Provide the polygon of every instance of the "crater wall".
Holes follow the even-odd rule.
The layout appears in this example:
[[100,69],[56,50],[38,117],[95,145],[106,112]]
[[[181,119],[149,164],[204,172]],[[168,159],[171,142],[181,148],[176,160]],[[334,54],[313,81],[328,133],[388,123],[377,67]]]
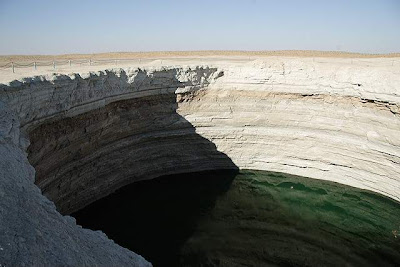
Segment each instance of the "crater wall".
[[178,112],[193,124],[199,134],[215,143],[218,149],[228,155],[239,168],[277,171],[336,182],[373,191],[400,201],[400,178],[400,116],[399,103],[400,89],[399,68],[395,66],[384,66],[370,61],[363,63],[333,61],[326,65],[309,60],[288,59],[284,60],[272,59],[268,61],[256,61],[243,66],[224,69],[224,76],[205,90],[199,90],[180,101]]
[[[2,150],[11,145],[12,149],[2,154],[4,158],[12,158],[27,169],[20,187],[34,188],[33,179],[46,197],[52,200],[63,214],[73,212],[131,182],[173,173],[228,168],[240,168],[276,171],[300,175],[312,178],[329,180],[374,191],[400,201],[400,117],[399,113],[400,95],[400,69],[396,66],[382,66],[380,59],[350,62],[333,59],[327,63],[316,63],[312,59],[272,58],[265,60],[258,60],[244,64],[221,64],[217,66],[170,67],[146,69],[113,69],[85,74],[42,76],[15,81],[0,87],[3,114],[2,119]],[[50,213],[58,214],[55,224],[62,224],[65,217],[60,216],[37,189],[32,189],[39,206],[48,202]],[[5,165],[1,168],[8,170],[4,178],[12,185],[16,170]],[[26,204],[20,203],[9,210],[31,210]],[[11,191],[7,191],[9,202],[16,201]],[[33,218],[27,218],[26,225],[33,225]],[[68,224],[77,229],[73,221]]]

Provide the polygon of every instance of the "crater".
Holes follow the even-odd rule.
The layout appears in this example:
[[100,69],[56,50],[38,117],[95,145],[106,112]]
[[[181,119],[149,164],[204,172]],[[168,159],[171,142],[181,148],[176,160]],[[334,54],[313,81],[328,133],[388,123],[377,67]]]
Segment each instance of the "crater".
[[[295,72],[289,72],[283,76],[273,68],[258,68],[255,61],[254,66],[238,67],[167,67],[151,69],[115,69],[95,73],[38,77],[2,86],[0,92],[1,144],[5,185],[4,195],[7,231],[0,246],[14,244],[5,263],[17,259],[17,265],[116,265],[155,266],[232,266],[291,265],[396,265],[400,258],[398,232],[400,173],[400,118],[392,109],[398,106],[395,93],[371,97],[363,91],[368,81],[359,86],[346,82],[341,83],[343,90],[331,86],[335,81],[324,83]],[[21,224],[14,224],[16,214],[25,214]],[[41,251],[51,251],[57,256],[38,256]],[[24,241],[14,242],[14,233],[20,234]],[[315,72],[325,72],[312,65]]]

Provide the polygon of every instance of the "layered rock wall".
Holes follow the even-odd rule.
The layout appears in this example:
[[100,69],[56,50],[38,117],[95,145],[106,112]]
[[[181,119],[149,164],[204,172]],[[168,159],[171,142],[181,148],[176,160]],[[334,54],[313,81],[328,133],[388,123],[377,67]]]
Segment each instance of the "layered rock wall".
[[0,266],[112,266],[116,265],[133,266],[152,266],[144,258],[116,244],[100,231],[92,231],[78,226],[72,217],[64,216],[57,212],[54,203],[42,195],[39,188],[34,186],[35,174],[34,168],[29,163],[26,154],[19,145],[20,133],[18,119],[4,103],[0,102],[0,218]]
[[30,161],[36,170],[36,183],[47,197],[53,200],[61,213],[69,213],[77,210],[121,187],[131,182],[158,177],[163,175],[215,169],[232,168],[237,168],[226,155],[218,151],[213,143],[197,134],[194,127],[186,120],[176,112],[177,105],[175,93],[164,94],[131,99],[112,103],[101,109],[97,109],[77,116],[42,125],[30,133],[31,146],[29,147]]
[[[2,125],[2,150],[11,144],[14,148],[3,153],[5,159],[11,158],[27,170],[21,186],[35,188],[32,184],[34,173],[25,156],[36,170],[35,182],[63,214],[74,211],[130,182],[157,177],[164,174],[226,168],[241,168],[277,171],[332,181],[371,190],[400,201],[400,84],[399,67],[383,65],[379,58],[367,62],[332,59],[319,64],[312,59],[270,58],[244,64],[223,64],[212,67],[178,67],[147,69],[117,69],[85,74],[42,76],[16,81],[0,87],[0,99],[4,104],[2,109],[13,117],[5,116]],[[30,206],[20,202],[16,205],[9,204],[8,212],[32,210]],[[17,171],[6,167],[12,163],[1,166],[7,179],[11,184]],[[32,189],[39,206],[46,202],[37,189]],[[40,208],[43,217],[56,212],[53,206],[46,211]],[[54,225],[63,225],[63,218],[59,213]],[[10,196],[8,204],[16,201],[11,189],[6,194]],[[22,135],[8,137],[16,128]],[[26,225],[37,225],[27,218]],[[79,229],[69,235],[79,235]]]
[[312,60],[286,59],[272,59],[268,61],[257,61],[241,66],[224,69],[224,76],[206,90],[199,91],[186,97],[189,101],[181,101],[178,112],[193,124],[199,134],[215,143],[218,149],[227,154],[239,168],[266,170],[283,172],[332,181],[374,191],[400,201],[400,107],[400,84],[399,67],[389,65],[383,66],[381,61],[358,62],[334,60],[328,63],[317,63]]

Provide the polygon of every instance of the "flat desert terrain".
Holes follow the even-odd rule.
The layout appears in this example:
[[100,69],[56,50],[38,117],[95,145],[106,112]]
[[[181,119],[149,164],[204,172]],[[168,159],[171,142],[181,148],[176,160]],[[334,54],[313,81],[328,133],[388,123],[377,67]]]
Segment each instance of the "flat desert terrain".
[[[312,61],[318,63],[328,63],[335,62],[339,64],[353,64],[393,66],[400,64],[400,53],[386,54],[367,54],[340,52],[310,51],[297,51],[200,51],[131,52],[100,53],[92,54],[39,55],[0,55],[0,83],[6,83],[23,78],[41,75],[46,75],[54,73],[69,74],[103,70],[113,68],[143,67],[178,66],[193,65],[222,66],[227,64],[242,65],[256,60],[267,61],[279,59],[284,61],[294,59],[301,59],[305,61]],[[14,74],[12,71],[11,62],[15,62],[15,67]],[[33,61],[37,63],[36,70],[33,65]],[[71,62],[71,67],[69,64],[69,59]],[[55,60],[55,66],[52,64]]]
[[20,61],[59,60],[78,59],[126,59],[151,58],[185,57],[200,57],[221,56],[225,57],[234,56],[246,56],[257,57],[274,56],[297,57],[323,57],[346,58],[363,58],[400,57],[400,53],[382,54],[368,54],[332,51],[318,51],[296,50],[281,50],[277,51],[168,51],[146,52],[121,52],[105,53],[83,54],[48,55],[0,55],[0,63],[15,61],[15,62]]

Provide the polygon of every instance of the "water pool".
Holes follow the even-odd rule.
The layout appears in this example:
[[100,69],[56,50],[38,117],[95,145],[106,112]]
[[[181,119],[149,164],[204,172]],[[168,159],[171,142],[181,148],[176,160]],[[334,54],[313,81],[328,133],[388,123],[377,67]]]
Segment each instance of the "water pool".
[[240,170],[242,171],[221,170],[165,176],[155,179],[131,184],[73,214],[79,225],[95,230],[101,230],[117,243],[140,254],[157,266],[258,266],[273,265],[306,266],[313,265],[394,266],[400,264],[400,204],[388,198],[363,190],[330,182],[311,179],[292,175],[262,171]]

